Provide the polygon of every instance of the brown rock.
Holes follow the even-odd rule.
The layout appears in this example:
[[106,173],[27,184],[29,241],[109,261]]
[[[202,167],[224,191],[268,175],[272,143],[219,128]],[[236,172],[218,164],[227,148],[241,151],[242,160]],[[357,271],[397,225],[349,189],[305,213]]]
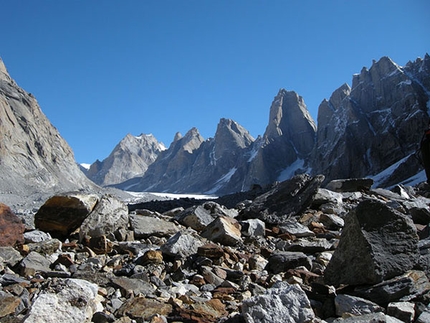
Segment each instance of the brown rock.
[[143,297],[135,297],[125,302],[118,311],[120,315],[124,316],[126,315],[134,319],[142,319],[146,321],[150,320],[154,315],[159,315],[168,316],[172,311],[172,305],[165,303],[163,303],[155,299],[151,299]]
[[18,244],[24,244],[24,238],[23,234],[25,229],[25,227],[21,220],[17,217],[7,205],[0,203],[0,246],[14,246]]
[[84,220],[94,208],[98,201],[98,197],[95,195],[88,195],[76,193],[77,194],[69,194],[53,196],[45,202],[35,215],[35,227],[52,235],[58,237],[66,237],[80,226]]
[[3,292],[0,292],[0,318],[7,316],[7,315],[15,313],[16,308],[18,307],[21,301],[19,297],[14,296]]
[[200,256],[207,257],[207,258],[216,259],[220,258],[224,256],[224,251],[222,247],[218,245],[210,243],[208,243],[198,248],[197,254]]
[[217,319],[221,317],[226,317],[227,313],[225,306],[219,299],[212,299],[206,302],[197,302],[193,304],[185,304],[181,308],[177,309],[181,317],[191,322],[200,323],[211,323],[217,321]]

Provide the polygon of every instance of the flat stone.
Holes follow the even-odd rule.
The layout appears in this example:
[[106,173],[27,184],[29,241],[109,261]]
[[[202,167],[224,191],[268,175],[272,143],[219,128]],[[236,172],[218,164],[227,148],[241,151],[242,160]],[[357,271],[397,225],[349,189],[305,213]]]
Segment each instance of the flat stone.
[[150,295],[155,291],[155,287],[151,284],[140,279],[137,279],[125,277],[116,277],[112,278],[112,283],[123,291],[123,295],[129,295],[134,293],[136,295],[141,294],[146,295]]
[[141,297],[136,297],[126,301],[117,312],[124,317],[126,315],[134,319],[141,319],[147,321],[151,319],[154,315],[161,315],[168,316],[172,311],[172,305],[160,301],[156,299]]
[[44,322],[45,323],[56,323],[60,322],[67,323],[74,323],[91,322],[93,314],[102,308],[97,299],[98,286],[84,280],[76,279],[66,279],[64,280],[59,280],[58,285],[53,289],[45,290],[38,294],[33,303],[28,314],[23,322],[28,323]]
[[23,258],[21,254],[14,248],[10,246],[5,246],[7,247],[0,247],[0,259],[3,259],[2,263],[8,266],[13,267],[20,262]]
[[334,303],[335,301],[336,313],[339,316],[344,317],[347,315],[352,315],[357,316],[379,312],[384,312],[384,308],[375,303],[370,301],[363,298],[348,295],[340,294],[335,297]]
[[165,220],[150,216],[144,216],[136,214],[130,214],[130,222],[135,238],[139,239],[143,238],[147,238],[151,236],[155,236],[162,237],[171,236],[179,231],[179,227],[173,223]]

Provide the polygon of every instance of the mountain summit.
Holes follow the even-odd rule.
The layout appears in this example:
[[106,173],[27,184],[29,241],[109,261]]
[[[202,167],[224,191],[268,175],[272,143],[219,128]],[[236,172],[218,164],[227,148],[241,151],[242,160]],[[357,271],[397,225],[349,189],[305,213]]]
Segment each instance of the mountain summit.
[[352,85],[344,84],[334,91],[329,99],[324,99],[318,109],[318,127],[310,115],[302,97],[293,91],[279,90],[270,107],[268,124],[265,133],[256,139],[252,138],[246,129],[229,119],[221,119],[214,137],[206,140],[197,136],[197,129],[193,129],[183,138],[178,134],[168,150],[162,153],[141,178],[136,178],[116,186],[125,189],[144,191],[161,191],[181,193],[202,193],[223,194],[246,190],[255,185],[263,185],[287,179],[298,173],[323,174],[327,182],[333,179],[359,177],[373,177],[378,185],[385,187],[407,180],[422,168],[416,154],[422,133],[428,123],[430,104],[430,58],[427,53],[423,59],[419,58],[403,67],[399,66],[387,56],[375,61],[369,69],[365,67],[352,77]]

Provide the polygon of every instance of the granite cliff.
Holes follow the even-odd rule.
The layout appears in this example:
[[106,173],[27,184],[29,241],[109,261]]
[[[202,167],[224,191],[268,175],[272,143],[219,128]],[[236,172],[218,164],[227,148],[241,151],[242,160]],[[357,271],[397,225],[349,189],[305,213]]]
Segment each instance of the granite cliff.
[[0,174],[0,189],[2,201],[11,205],[27,200],[26,198],[37,200],[44,196],[60,191],[83,189],[95,189],[96,187],[80,170],[75,161],[72,149],[61,136],[58,131],[49,121],[42,111],[33,95],[25,91],[10,77],[2,60],[0,59]]

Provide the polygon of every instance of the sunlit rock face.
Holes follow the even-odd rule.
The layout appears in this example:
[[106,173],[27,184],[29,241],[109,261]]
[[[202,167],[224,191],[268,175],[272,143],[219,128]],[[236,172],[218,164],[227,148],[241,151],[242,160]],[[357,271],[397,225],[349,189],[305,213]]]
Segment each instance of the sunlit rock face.
[[131,178],[144,175],[149,166],[156,160],[161,151],[165,150],[164,144],[159,142],[153,135],[142,134],[138,136],[127,134],[117,145],[108,157],[102,161],[97,161],[93,163],[87,173],[87,176],[96,183],[102,186],[106,186],[123,182]]
[[15,195],[18,201],[34,194],[52,194],[53,192],[89,188],[95,187],[91,181],[81,172],[75,161],[72,149],[46,117],[42,111],[33,95],[25,91],[10,77],[2,60],[0,59],[0,187],[0,191],[5,194],[1,198],[11,204],[15,203]]
[[[317,142],[312,161],[313,173],[323,173],[328,179],[360,177],[378,174],[391,166],[402,169],[401,175],[396,172],[379,185],[388,186],[408,178],[419,170],[419,164],[418,159],[412,156],[417,150],[423,131],[427,128],[430,90],[429,84],[430,58],[427,54],[425,58],[410,62],[404,67],[400,67],[386,56],[373,63],[370,69],[363,68],[361,72],[353,76],[352,87],[345,84],[333,92],[329,100],[324,100],[321,104],[318,111],[318,121]],[[408,167],[402,166],[402,161],[406,162]]]

